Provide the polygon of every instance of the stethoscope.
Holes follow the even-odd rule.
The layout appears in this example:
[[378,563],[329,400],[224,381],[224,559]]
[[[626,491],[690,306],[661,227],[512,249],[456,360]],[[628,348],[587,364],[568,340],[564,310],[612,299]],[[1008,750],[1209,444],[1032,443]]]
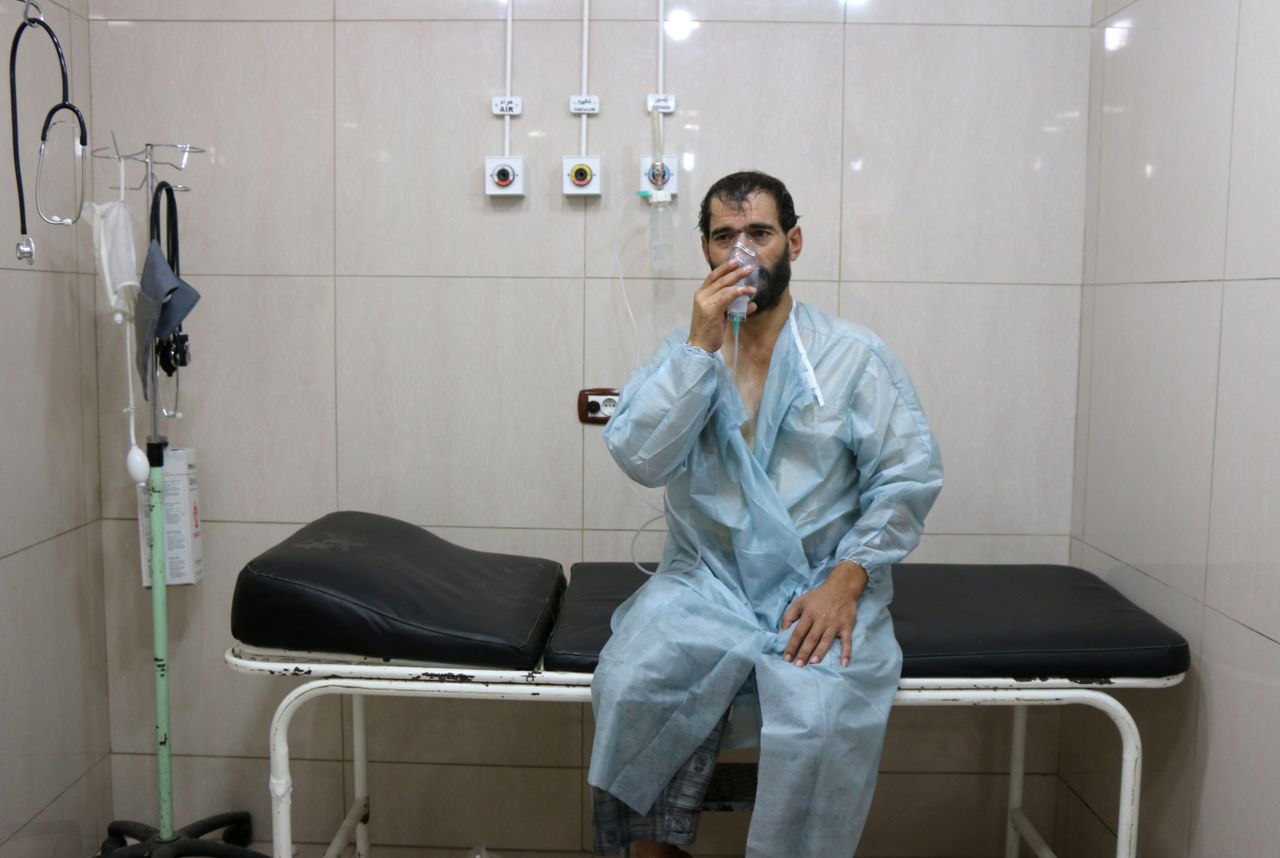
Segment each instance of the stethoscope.
[[[55,225],[72,225],[79,220],[84,204],[87,185],[88,142],[86,122],[80,109],[69,100],[69,76],[64,52],[56,35],[43,18],[42,10],[34,0],[26,0],[23,17],[13,40],[10,58],[10,99],[14,165],[22,239],[17,245],[17,258],[33,266],[35,255],[35,244],[27,230],[25,200],[20,159],[16,66],[19,45],[23,35],[29,28],[38,27],[46,32],[53,44],[60,64],[61,80],[61,101],[48,111],[42,129],[35,190],[37,211],[45,222]],[[41,206],[40,185],[49,133],[56,115],[65,109],[74,115],[79,131],[76,154],[81,160],[80,200],[73,215],[66,217],[46,214]]]

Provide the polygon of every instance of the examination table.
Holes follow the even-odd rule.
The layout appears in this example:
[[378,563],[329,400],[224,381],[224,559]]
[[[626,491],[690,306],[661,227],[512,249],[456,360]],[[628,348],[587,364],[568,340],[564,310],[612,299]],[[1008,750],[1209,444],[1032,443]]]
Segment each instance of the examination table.
[[[364,697],[371,695],[590,702],[591,671],[606,640],[613,610],[646,578],[630,563],[575,563],[567,588],[561,565],[549,560],[468,550],[397,519],[360,512],[337,512],[318,519],[251,561],[241,571],[233,598],[228,665],[245,673],[306,678],[281,701],[269,726],[274,858],[292,858],[289,724],[298,708],[321,695],[351,696],[354,799],[325,856],[337,856],[354,840],[358,856],[369,855],[369,798]],[[1119,728],[1122,750],[1116,857],[1135,858],[1142,744],[1132,716],[1107,690],[1122,688],[1164,688],[1180,683],[1189,665],[1188,642],[1100,579],[1078,568],[1047,565],[901,564],[892,570],[895,592],[891,612],[905,662],[895,705],[953,706],[992,705],[1013,707],[1012,748],[1005,856],[1016,858],[1022,838],[1040,858],[1056,854],[1021,810],[1028,706],[1082,704],[1102,710]],[[733,796],[714,781],[706,805],[713,810],[749,806],[750,796]],[[720,766],[716,780],[751,780],[741,764]]]

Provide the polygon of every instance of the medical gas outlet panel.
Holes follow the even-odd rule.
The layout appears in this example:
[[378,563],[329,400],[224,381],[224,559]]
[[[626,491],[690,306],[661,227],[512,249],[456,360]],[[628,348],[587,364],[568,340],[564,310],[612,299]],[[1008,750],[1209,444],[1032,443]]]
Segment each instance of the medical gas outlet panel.
[[598,156],[565,156],[563,160],[562,179],[562,191],[566,195],[600,196],[602,183],[602,159]]

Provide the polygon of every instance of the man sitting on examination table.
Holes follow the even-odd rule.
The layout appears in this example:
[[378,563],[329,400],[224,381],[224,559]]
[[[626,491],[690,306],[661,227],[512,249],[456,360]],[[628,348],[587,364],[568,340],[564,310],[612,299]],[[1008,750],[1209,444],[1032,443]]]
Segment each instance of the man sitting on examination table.
[[[913,550],[944,478],[939,450],[906,371],[873,332],[792,300],[789,270],[804,246],[792,199],[782,182],[758,172],[727,175],[710,188],[699,211],[703,252],[712,270],[694,294],[691,326],[668,334],[649,361],[632,374],[604,434],[610,452],[629,477],[647,486],[666,486],[669,534],[658,572],[617,610],[591,686],[597,728],[590,770],[595,853],[614,854],[630,846],[632,858],[687,855],[677,845],[692,842],[732,701],[760,708],[759,785],[747,843],[747,858],[847,858],[857,846],[871,802],[888,714],[900,678],[902,657],[888,610],[893,590],[889,567]],[[741,326],[737,368],[726,314],[733,299],[750,294],[749,314]],[[756,290],[741,283],[750,272],[730,257],[736,242],[754,250],[762,279]]]

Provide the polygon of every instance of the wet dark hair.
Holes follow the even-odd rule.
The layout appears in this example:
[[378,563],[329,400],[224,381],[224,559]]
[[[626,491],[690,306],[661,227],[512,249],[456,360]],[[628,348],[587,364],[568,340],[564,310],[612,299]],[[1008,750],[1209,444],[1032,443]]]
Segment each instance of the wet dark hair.
[[780,223],[784,231],[789,232],[798,222],[792,198],[786,187],[780,180],[759,171],[743,171],[730,174],[720,179],[709,188],[701,203],[699,215],[699,228],[703,238],[709,238],[710,216],[710,205],[713,198],[739,207],[745,204],[750,194],[760,192],[770,195],[776,204]]

